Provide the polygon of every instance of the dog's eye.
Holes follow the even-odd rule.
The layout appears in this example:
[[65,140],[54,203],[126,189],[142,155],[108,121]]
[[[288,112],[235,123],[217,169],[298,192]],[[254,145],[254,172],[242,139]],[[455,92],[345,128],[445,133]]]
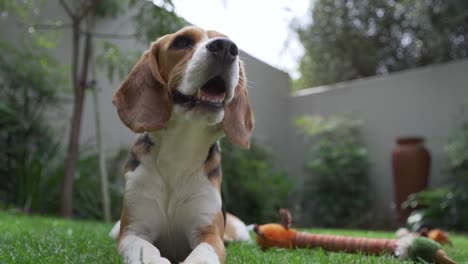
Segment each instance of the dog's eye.
[[180,49],[192,48],[194,44],[194,42],[190,37],[184,36],[183,35],[175,38],[171,45],[171,48]]

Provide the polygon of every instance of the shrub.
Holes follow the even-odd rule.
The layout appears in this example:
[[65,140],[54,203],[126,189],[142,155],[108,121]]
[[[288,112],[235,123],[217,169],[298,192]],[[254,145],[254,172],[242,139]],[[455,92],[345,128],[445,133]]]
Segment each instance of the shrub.
[[223,139],[221,142],[222,148],[222,162],[223,180],[222,189],[223,201],[228,212],[232,212],[247,223],[262,223],[276,221],[278,209],[287,205],[288,195],[289,191],[293,185],[292,181],[285,172],[275,170],[271,160],[271,155],[267,150],[252,142],[250,150],[242,150],[234,146],[227,140]]
[[445,160],[445,172],[448,176],[450,183],[454,187],[468,191],[468,121],[466,121],[461,127],[456,130],[454,134],[447,143],[444,148]]
[[[94,219],[99,220],[103,219],[102,203],[98,162],[98,154],[93,150],[84,146],[77,164],[77,168],[74,180],[75,187],[73,194],[74,203],[73,210],[73,216],[77,218],[86,219]],[[119,219],[120,217],[124,183],[123,163],[127,156],[128,150],[121,149],[107,159],[106,164],[108,169],[109,181],[109,192],[111,204],[111,215],[112,219]],[[61,161],[50,174],[43,178],[40,188],[41,196],[41,205],[39,211],[33,209],[33,212],[45,214],[57,214],[59,208],[60,194],[60,185],[61,187],[64,171],[64,165]]]
[[304,116],[296,119],[296,125],[309,141],[311,145],[305,167],[308,176],[304,179],[301,202],[303,214],[309,214],[314,224],[329,227],[342,227],[357,226],[369,210],[370,198],[370,186],[368,172],[368,152],[361,142],[359,129],[362,125],[362,121],[336,116],[326,118],[319,116]]
[[456,130],[454,134],[448,141],[444,148],[445,159],[444,172],[447,176],[446,187],[417,193],[410,196],[404,205],[405,207],[416,208],[421,208],[411,214],[408,220],[408,225],[412,228],[416,229],[423,225],[428,225],[447,229],[468,230],[468,191],[468,121],[465,121],[460,128]]
[[[43,197],[42,192],[43,188],[47,188],[47,178],[52,174],[56,167],[55,159],[58,155],[60,139],[51,127],[44,120],[47,113],[57,109],[60,105],[59,89],[63,83],[58,65],[50,56],[45,49],[38,45],[29,48],[21,45],[16,47],[0,39],[0,98],[0,174],[2,178],[0,185],[0,201],[9,206],[19,207],[25,210],[42,211]],[[30,41],[34,44],[34,38]]]
[[456,189],[445,187],[416,193],[410,195],[407,201],[403,204],[403,208],[419,208],[411,213],[407,220],[407,226],[412,230],[416,231],[423,226],[427,226],[441,228],[449,230],[455,230],[464,231],[468,230],[468,210],[466,206],[468,203],[468,193],[457,188]]
[[[79,218],[90,218],[99,220],[104,219],[102,207],[101,184],[99,175],[98,154],[93,152],[81,156],[77,168],[77,174],[75,177],[74,200],[73,214]],[[117,151],[115,155],[108,158],[106,164],[109,174],[109,193],[111,205],[111,215],[112,219],[119,219],[120,217],[124,183],[123,163],[127,156],[128,151],[121,149],[123,150]]]
[[[37,34],[27,35],[27,43],[12,44],[0,38],[0,107],[0,174],[2,178],[0,182],[0,208],[5,207],[18,208],[22,211],[44,214],[54,214],[58,212],[60,196],[59,192],[64,173],[63,162],[63,150],[60,146],[63,137],[56,129],[60,124],[50,122],[61,109],[66,81],[62,67],[51,55],[49,51],[55,44],[47,38]],[[99,170],[98,169],[97,154],[90,152],[82,152],[78,165],[75,179],[74,200],[74,213],[76,217],[102,219]],[[123,172],[116,173],[116,167],[121,168],[122,155],[120,151],[119,154],[108,161],[111,201],[112,199],[112,217],[118,218],[121,207],[121,190],[123,186]]]

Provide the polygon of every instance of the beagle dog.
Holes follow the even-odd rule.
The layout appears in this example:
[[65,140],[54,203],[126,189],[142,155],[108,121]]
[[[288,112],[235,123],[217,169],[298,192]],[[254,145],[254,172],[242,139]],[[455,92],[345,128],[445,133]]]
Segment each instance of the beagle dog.
[[225,221],[220,193],[222,177],[220,163],[221,158],[219,140],[224,134],[234,143],[244,148],[249,148],[253,124],[253,118],[247,90],[244,69],[235,43],[222,34],[192,26],[162,37],[152,44],[133,68],[113,97],[113,103],[122,122],[134,132],[141,133],[131,148],[125,176],[126,180],[118,243],[118,250],[126,263],[219,263],[224,263],[226,256],[223,240]]

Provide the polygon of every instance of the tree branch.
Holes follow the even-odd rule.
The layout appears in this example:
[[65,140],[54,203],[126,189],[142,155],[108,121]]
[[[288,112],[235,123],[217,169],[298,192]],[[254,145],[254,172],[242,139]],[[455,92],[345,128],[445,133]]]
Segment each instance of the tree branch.
[[83,10],[81,11],[79,16],[78,17],[79,20],[83,19],[89,12],[92,9],[98,0],[95,0],[96,2],[92,1],[88,6],[83,7]]
[[71,23],[56,25],[58,24],[33,24],[19,23],[15,23],[19,26],[22,26],[31,27],[39,29],[57,29],[68,28],[72,28],[72,24]]
[[65,1],[66,0],[59,0],[59,1],[61,5],[69,16],[73,19],[77,18],[76,17],[76,14],[73,13],[70,8]]
[[81,79],[79,80],[79,84],[81,87],[81,89],[85,89],[87,80],[90,56],[91,52],[92,44],[92,37],[90,33],[88,33],[87,35],[86,33],[84,52],[83,57],[84,55],[81,73]]
[[76,17],[80,20],[84,18],[89,12],[90,11],[97,5],[100,0],[90,0],[88,5],[86,7],[83,3],[83,7],[78,17]]
[[111,39],[130,39],[136,37],[137,35],[136,33],[130,34],[119,34],[105,33],[101,33],[85,31],[80,31],[80,35],[81,34],[85,35],[90,34],[94,37],[98,38]]

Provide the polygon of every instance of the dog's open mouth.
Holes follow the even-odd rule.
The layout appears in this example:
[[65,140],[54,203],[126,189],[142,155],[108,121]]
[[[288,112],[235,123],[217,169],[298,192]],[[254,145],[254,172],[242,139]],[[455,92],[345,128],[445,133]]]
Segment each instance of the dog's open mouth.
[[198,91],[197,94],[189,96],[182,93],[176,90],[173,93],[173,99],[174,103],[185,106],[189,107],[193,107],[199,105],[214,107],[223,107],[223,103],[226,95],[226,85],[224,80],[221,76],[217,76],[207,81]]

